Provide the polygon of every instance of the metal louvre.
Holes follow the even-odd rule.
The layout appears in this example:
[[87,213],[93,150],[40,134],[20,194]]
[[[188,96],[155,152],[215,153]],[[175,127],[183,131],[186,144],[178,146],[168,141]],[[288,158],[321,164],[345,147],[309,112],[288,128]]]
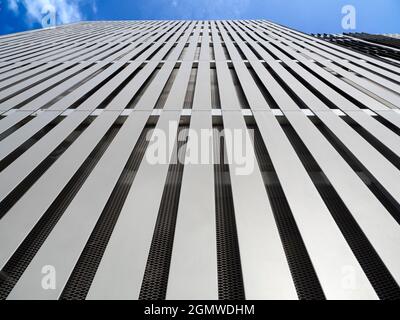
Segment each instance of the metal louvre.
[[[0,37],[0,299],[400,299],[400,61],[398,41],[395,37],[362,34],[336,35],[309,35],[263,20],[220,21],[122,21],[86,22]],[[254,165],[249,173],[237,174],[242,165],[232,161],[237,155],[236,144],[228,135],[237,130],[247,139],[246,154]],[[191,163],[193,144],[203,129],[212,132],[207,145],[211,155],[208,163]],[[153,151],[150,144],[157,136],[157,132],[164,132],[175,148],[167,149],[166,162],[153,164],[148,160]],[[45,266],[55,269],[56,288],[44,288]]]

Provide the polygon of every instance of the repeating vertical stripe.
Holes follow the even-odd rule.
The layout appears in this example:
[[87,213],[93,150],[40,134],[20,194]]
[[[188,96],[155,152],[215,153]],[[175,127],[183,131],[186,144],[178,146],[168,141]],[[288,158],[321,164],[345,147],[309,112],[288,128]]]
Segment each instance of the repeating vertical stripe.
[[[0,37],[0,299],[400,299],[400,286],[400,47],[398,35],[345,34],[341,35],[310,35],[264,20],[219,20],[215,21],[118,21],[86,22]],[[251,171],[241,174],[242,164],[231,160],[241,156],[229,134],[236,131],[243,133],[247,155],[252,159]],[[165,163],[152,163],[149,159],[154,153],[152,142],[161,130],[169,138]],[[194,142],[204,130],[210,133],[206,142],[209,158],[203,163],[193,163]],[[51,287],[51,270],[55,272],[55,287]]]

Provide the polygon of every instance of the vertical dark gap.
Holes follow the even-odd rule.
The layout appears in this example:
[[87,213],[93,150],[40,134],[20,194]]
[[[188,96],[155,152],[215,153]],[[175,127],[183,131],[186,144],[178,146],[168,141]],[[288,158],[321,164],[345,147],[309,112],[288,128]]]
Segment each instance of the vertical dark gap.
[[159,67],[157,67],[146,80],[141,86],[132,99],[128,104],[126,108],[127,109],[134,109],[140,100],[147,89],[153,81],[157,75],[161,68]]
[[[104,56],[101,57],[101,61],[102,59],[103,61],[115,54],[116,54],[122,51],[129,46],[129,43],[126,43],[126,44],[119,48],[120,49],[114,50],[110,52]],[[126,54],[120,54],[115,58],[112,60],[115,61],[120,60],[118,59]],[[111,47],[113,48],[116,46]],[[108,50],[110,50],[109,48]]]
[[[25,118],[1,133],[0,134],[0,141],[4,140],[7,137],[19,129],[30,121],[36,117],[34,116],[29,116]],[[4,118],[6,118],[5,116]]]
[[398,135],[400,135],[400,128],[395,125],[384,118],[382,116],[378,115],[379,116],[375,116],[374,118],[389,129]]
[[0,281],[0,300],[7,297],[30,263],[57,223],[96,165],[120,129],[121,124],[114,123],[87,158],[61,192],[46,211],[1,271],[5,278]]
[[[44,90],[36,94],[35,94],[22,102],[14,106],[15,109],[18,109],[27,104],[33,101],[40,96],[46,93],[50,90],[65,82],[69,80],[90,68],[91,66],[92,68],[94,64],[90,64],[82,68],[81,70],[77,71],[70,75],[65,77],[64,79],[59,81],[54,84],[51,85]],[[56,77],[62,73],[60,71],[57,75],[53,75],[52,77]]]
[[198,68],[194,67],[192,67],[188,85],[185,97],[183,108],[186,109],[192,109],[193,104],[193,100],[195,91],[196,80],[197,76]]
[[[17,71],[11,75],[7,77],[1,79],[0,82],[1,82],[8,79],[18,75],[27,71],[32,70],[41,66],[46,63],[44,61],[43,64],[39,64],[34,66],[29,66],[31,67],[27,70],[21,71]],[[0,67],[0,71],[0,75],[14,70],[17,70],[24,67],[28,65],[30,63],[25,63],[23,64],[17,65],[13,65],[13,68],[11,68],[6,71],[2,71],[1,69],[8,67],[10,65],[5,65]]]
[[239,45],[235,44],[235,47],[240,56],[242,60],[247,60],[247,59],[241,48],[240,49]]
[[242,109],[249,109],[250,107],[244,92],[241,85],[234,67],[230,67],[229,69],[232,79],[237,97],[239,101],[240,105]]
[[212,108],[215,109],[221,109],[221,103],[220,98],[218,81],[217,76],[217,72],[215,67],[212,67],[210,70],[211,92],[211,96]]
[[183,60],[188,50],[188,44],[186,44],[182,50],[178,58],[178,60]]
[[230,177],[225,147],[225,143],[222,126],[215,126],[213,138],[214,160],[215,201],[216,211],[217,254],[218,276],[218,288],[220,300],[244,300],[245,296],[237,231]]
[[[55,74],[50,75],[26,86],[22,89],[16,91],[8,96],[1,99],[0,98],[0,103],[2,103],[34,87],[48,80],[65,72],[71,69],[72,68],[77,66],[77,64],[72,64],[74,65],[65,65],[64,69],[60,70]],[[62,80],[50,86],[45,90],[38,93],[34,96],[30,98],[32,99],[35,98],[44,92],[45,92],[56,86],[62,82],[66,80]],[[80,70],[67,78],[67,79],[82,71],[83,70]],[[11,106],[15,109],[18,109],[18,106]]]
[[340,117],[350,126],[361,136],[367,141],[393,164],[396,168],[400,170],[400,157],[398,156],[391,150],[387,147],[378,139],[369,132],[364,128],[358,124],[358,123],[348,116],[343,116],[345,117]]
[[[139,57],[145,52],[150,49],[153,45],[156,45],[153,43],[145,45],[144,45],[139,52],[137,52],[134,56],[130,58],[130,61],[134,61]],[[160,47],[155,49],[146,59],[147,60],[151,60],[152,57],[160,50],[161,46]]]
[[227,49],[226,45],[223,43],[221,46],[226,60],[231,60],[231,58]]
[[[274,60],[278,60],[276,61],[280,60],[279,57],[272,53],[263,43],[264,42],[258,42],[259,46],[263,48],[262,49],[266,51],[267,54],[271,56]],[[256,41],[255,37],[254,40]]]
[[62,121],[67,117],[63,116],[59,116],[55,118],[55,119],[45,126],[30,138],[9,154],[0,161],[0,173],[19,157],[30,148],[43,137],[54,128]]
[[141,68],[136,68],[118,87],[109,94],[107,98],[100,103],[97,107],[97,109],[105,109],[110,102],[125,88],[128,84],[141,70]]
[[171,54],[174,50],[176,48],[176,44],[174,44],[168,51],[165,55],[162,60],[167,60],[169,58]]
[[48,169],[68,148],[82,133],[90,124],[93,120],[93,117],[88,117],[85,121],[80,124],[66,139],[57,146],[55,150],[38,165],[17,187],[0,203],[0,220],[8,211],[29,189]]
[[[248,47],[257,58],[262,61],[264,60],[260,53],[251,46],[249,44]],[[243,41],[245,41],[244,38]]]
[[363,270],[380,299],[400,299],[400,289],[396,282],[377,253],[343,201],[319,166],[314,158],[294,129],[288,122],[281,125],[284,131],[304,166],[335,221]]
[[400,224],[400,204],[392,196],[377,180],[367,169],[335,135],[320,120],[315,125],[318,129],[332,145],[341,156],[352,168],[360,177],[365,184],[397,222]]
[[254,131],[254,144],[257,161],[262,173],[263,179],[268,196],[274,215],[286,256],[299,299],[304,300],[324,300],[325,296],[317,275],[314,268],[299,230],[283,190],[271,159],[257,125],[249,125],[249,129]]
[[82,80],[68,88],[67,90],[57,96],[53,99],[42,106],[41,109],[46,109],[50,107],[53,104],[60,100],[88,82],[104,71],[112,65],[111,63],[110,63],[105,66],[101,68],[94,72],[93,73]]
[[166,84],[165,85],[157,102],[154,109],[162,109],[164,106],[167,100],[168,96],[170,92],[176,77],[178,73],[179,69],[178,67],[175,67],[172,71]]
[[209,55],[210,60],[215,60],[215,58],[214,45],[212,44],[210,44]]
[[[86,93],[84,93],[86,94],[77,100],[77,101],[70,105],[68,109],[75,109],[77,108],[85,101],[91,96],[98,91],[107,83],[115,77],[127,67],[127,64],[125,64],[97,85]],[[59,101],[63,97],[59,97],[61,98],[56,100],[52,101],[43,107],[44,108],[49,107]]]
[[149,142],[147,141],[146,136],[152,127],[146,126],[139,138],[103,210],[77,263],[74,268],[62,293],[60,299],[65,300],[84,300],[88,293],[93,280],[110,238],[116,224],[133,182],[143,158]]
[[158,214],[143,280],[139,297],[140,300],[164,300],[166,295],[170,264],[176,224],[184,165],[179,159],[183,159],[186,151],[186,146],[188,135],[188,126],[180,125],[178,129],[178,141],[176,141],[176,146],[172,162],[170,163],[162,197]]
[[[325,79],[325,78],[314,71],[302,63],[299,63],[299,65],[310,73],[315,77],[334,90],[352,103],[357,106],[361,109],[368,109],[368,106],[367,106],[363,104],[358,100],[349,94],[349,93],[344,91],[337,87],[329,81]],[[343,107],[341,106],[340,106],[338,107]]]
[[[25,77],[12,83],[5,86],[0,87],[0,91],[2,91],[13,86],[18,84],[24,81],[28,80],[59,66],[61,64],[55,64],[53,65],[47,65],[49,66],[45,69]],[[43,65],[38,65],[23,71],[15,73],[10,76],[4,78],[0,80],[0,82],[5,81],[11,78],[16,77],[24,73],[26,73],[37,68]],[[13,70],[12,68],[10,71]]]
[[195,53],[194,60],[200,60],[200,56],[201,46],[198,44],[196,47]]
[[309,109],[308,107],[302,100],[290,87],[284,80],[280,78],[280,77],[273,69],[266,65],[265,66],[267,70],[278,83],[286,92],[291,98],[293,100],[294,100],[297,105],[302,109]]
[[[98,56],[103,54],[109,50],[111,50],[117,46],[117,44],[114,44],[108,48],[105,48],[106,44],[102,45],[98,48],[95,49],[101,49],[101,51],[92,55],[88,55],[90,56],[84,58],[84,59],[79,58],[81,62],[84,61],[88,61],[91,59],[97,59]],[[116,52],[117,52],[117,50],[113,50],[110,55]],[[99,59],[104,59],[107,57],[102,57]],[[87,54],[86,52],[85,54]]]
[[286,64],[282,64],[283,67],[295,78],[305,87],[309,90],[320,100],[328,107],[331,109],[337,109],[340,107],[339,106],[335,104],[330,100],[320,91],[316,88],[311,85],[308,81],[304,79],[288,66]]
[[[95,58],[100,54],[102,54],[108,52],[107,54],[105,55],[103,55],[99,58],[103,61],[110,57],[111,56],[125,49],[130,44],[126,44],[119,48],[119,49],[109,52],[108,51],[115,48],[118,44],[116,44],[111,47],[103,51],[98,54],[95,54],[95,55],[88,58],[87,58],[88,60],[94,58]],[[116,59],[114,58],[114,60],[118,60]]]
[[275,109],[279,110],[280,109],[278,105],[275,100],[268,91],[266,87],[258,76],[257,74],[251,66],[249,69],[248,67],[249,72],[256,84],[259,90],[262,94],[268,105],[271,109]]

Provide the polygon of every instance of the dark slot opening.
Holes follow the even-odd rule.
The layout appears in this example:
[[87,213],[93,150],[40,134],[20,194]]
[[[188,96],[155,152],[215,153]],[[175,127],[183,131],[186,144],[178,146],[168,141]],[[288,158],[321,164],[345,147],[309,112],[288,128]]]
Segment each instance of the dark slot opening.
[[242,109],[249,109],[250,107],[242,87],[239,80],[236,72],[234,68],[235,67],[230,67],[229,70],[231,74],[232,79],[237,97],[238,97],[239,103]]
[[212,44],[210,44],[209,55],[210,60],[215,60],[215,58],[214,45]]
[[375,117],[374,118],[382,124],[386,126],[389,129],[398,135],[400,135],[400,128],[396,126],[381,116],[379,115]]
[[399,224],[400,224],[400,205],[385,189],[376,179],[338,138],[326,127],[326,125],[319,121],[315,125],[319,130],[338,152],[342,157],[353,169],[362,179],[363,181],[371,191]]
[[[157,53],[161,51],[161,50],[165,45],[165,43],[164,43],[161,45],[153,44],[147,48],[154,51],[145,59],[148,60],[152,60]],[[141,56],[141,54],[145,52],[147,50],[142,50],[140,53],[130,60],[132,60],[133,61]]]
[[[260,42],[259,45],[261,48],[262,46],[262,49],[266,51],[268,55],[269,55],[275,60],[280,60],[278,56],[277,56],[268,49],[263,43],[264,42]],[[256,38],[253,39],[256,40]],[[264,39],[265,41],[265,38]]]
[[257,125],[250,125],[249,129],[254,130],[254,144],[257,161],[261,170],[264,182],[274,215],[286,256],[299,299],[304,300],[324,300],[325,296],[322,288],[306,248],[299,230],[290,208],[271,159]]
[[340,117],[348,124],[359,134],[366,140],[376,149],[383,155],[395,166],[400,170],[400,157],[398,156],[391,150],[387,147],[378,139],[374,136],[352,119],[348,116]]
[[51,154],[45,159],[3,200],[0,204],[0,220],[8,211],[26,192],[47,170],[68,148],[80,135],[89,125],[93,121],[92,117],[89,117],[72,132]]
[[[88,177],[112,141],[122,125],[114,123],[78,170],[44,214],[13,255],[4,267],[2,272],[5,276],[4,280],[0,280],[0,300],[6,298],[9,294],[48,236]],[[121,120],[124,121],[123,117]]]
[[172,71],[162,91],[160,96],[155,105],[155,109],[162,109],[164,106],[170,93],[172,87],[179,70],[179,68],[175,67]]
[[221,109],[221,103],[220,98],[218,81],[216,68],[211,68],[210,70],[211,92],[211,96],[212,108],[215,109]]
[[[22,102],[14,106],[15,110],[20,108],[24,105],[34,100],[43,94],[54,88],[60,84],[70,79],[89,68],[93,66],[93,64],[92,64],[85,67],[80,70],[73,73],[61,80],[49,86],[44,90],[40,91],[39,93],[35,94]],[[67,68],[57,74],[50,77],[49,78],[57,76],[71,68]],[[21,91],[23,91],[27,90],[27,88],[26,88]],[[45,79],[40,82],[42,82],[48,79]],[[8,100],[10,97],[5,98]],[[16,94],[12,95],[15,96]],[[75,67],[75,66],[76,65],[72,66]]]
[[[52,75],[48,76],[33,83],[29,84],[22,89],[18,90],[15,92],[4,98],[0,99],[0,103],[2,103],[7,100],[12,98],[17,95],[45,81],[46,81],[55,76],[53,73]],[[58,72],[56,75],[66,71],[77,65],[78,64],[74,64],[69,66],[65,65],[65,68]],[[60,64],[54,64],[56,65],[51,65],[48,69],[43,71],[42,73],[60,66]],[[33,77],[34,76],[31,76],[26,79],[29,79]],[[17,107],[13,106],[11,107],[15,108]],[[14,84],[10,85],[13,86]]]
[[[350,94],[340,89],[334,85],[329,81],[309,68],[305,65],[301,63],[298,64],[309,72],[314,76],[327,85],[344,97],[352,103],[357,106],[361,109],[367,109],[367,107],[358,100],[350,95]],[[343,107],[341,106],[340,106],[338,107]]]
[[213,147],[214,151],[214,170],[215,192],[217,247],[218,282],[219,300],[245,300],[245,295],[243,281],[240,255],[235,216],[229,169],[226,159],[227,159],[222,125],[214,127]]
[[309,109],[308,107],[298,95],[287,85],[285,81],[283,81],[275,71],[271,68],[266,66],[266,68],[268,71],[278,83],[286,92],[295,102],[301,109]]
[[185,97],[183,108],[186,109],[192,109],[194,96],[195,90],[196,81],[198,69],[194,67],[192,67],[188,85]]
[[[258,51],[255,50],[252,46],[248,45],[248,47],[259,60],[264,60],[263,58]],[[241,35],[240,36],[244,42],[245,41],[246,41]]]
[[62,116],[59,116],[52,121],[35,134],[21,145],[9,154],[2,160],[0,162],[0,172],[2,171],[20,156],[30,148],[44,136],[63,120],[66,118]]
[[231,58],[227,49],[226,45],[224,44],[221,45],[226,61],[227,60],[231,60]]
[[128,194],[146,150],[148,143],[146,136],[152,127],[146,127],[139,138],[116,184],[86,245],[61,295],[61,299],[66,300],[84,300],[88,293],[91,285],[112,233]]
[[188,46],[190,45],[186,44],[182,50],[179,56],[178,60],[183,60],[183,59],[186,55],[188,50]]
[[[91,59],[99,59],[103,60],[118,52],[120,50],[124,50],[122,49],[129,45],[127,44],[119,49],[109,52],[109,50],[111,50],[118,46],[118,44],[116,43],[111,46],[93,55],[91,55],[87,57],[83,60],[81,61],[88,61]],[[101,48],[105,47],[106,46],[101,46]],[[103,54],[106,53],[105,55]]]
[[294,77],[304,86],[309,90],[321,101],[328,107],[331,109],[339,109],[337,108],[341,107],[336,105],[317,89],[313,87],[310,83],[301,77],[294,71],[289,67],[283,63],[283,67]]
[[70,87],[65,91],[57,96],[55,98],[43,105],[41,109],[46,109],[69,94],[89,81],[94,78],[102,72],[112,65],[113,64],[109,64],[99,69],[91,74]]
[[280,109],[278,105],[274,99],[268,91],[259,77],[252,67],[248,68],[249,72],[256,84],[259,90],[262,94],[268,105],[271,109]]
[[[35,73],[29,76],[25,76],[25,77],[19,80],[5,86],[0,87],[0,91],[2,91],[15,85],[39,75],[52,69],[60,65],[61,64],[48,64],[46,69],[43,70]],[[30,71],[42,66],[38,64],[38,65],[23,71],[18,72],[0,80],[0,82],[7,80],[11,78],[16,77],[22,74]],[[13,70],[15,69],[10,69]]]
[[162,60],[166,60],[170,57],[172,52],[173,52],[176,47],[176,44],[174,44],[168,51],[165,55]]
[[[36,117],[34,116],[29,116],[20,121],[16,124],[1,133],[0,134],[0,141],[4,140],[7,137],[19,129],[30,121]],[[6,118],[5,116],[4,118]],[[3,119],[2,117],[1,119]]]
[[339,228],[376,292],[381,299],[400,299],[400,289],[396,282],[377,253],[343,201],[317,163],[294,129],[289,123],[284,123],[282,127],[292,145],[307,171],[309,175]]
[[153,81],[160,70],[160,68],[158,67],[156,68],[155,68],[151,74],[142,85],[136,93],[132,99],[128,104],[126,108],[127,109],[134,109],[137,104],[147,89]]
[[178,129],[178,139],[174,153],[173,161],[169,166],[168,172],[158,214],[150,250],[139,297],[140,300],[164,300],[166,296],[167,286],[175,229],[184,166],[179,159],[183,159],[186,151],[186,144],[188,136],[187,127],[181,125]]
[[235,43],[235,47],[240,56],[242,60],[246,60],[247,59],[241,48]]
[[[104,56],[101,56],[101,60],[104,60],[108,58],[117,53],[122,51],[130,45],[128,44],[123,45],[123,46],[116,50],[111,51],[110,53]],[[121,55],[120,53],[118,56],[113,59],[114,61],[118,60],[123,56],[126,54]],[[113,48],[116,46],[111,47]],[[110,50],[110,49],[111,48],[107,49]]]
[[[105,84],[115,77],[122,71],[126,68],[127,65],[124,65],[109,76],[104,80],[97,85],[92,89],[90,90],[83,96],[70,106],[68,109],[75,109],[77,108],[85,101],[96,92],[102,88]],[[52,105],[58,101],[58,98],[57,101],[52,101],[48,106]]]
[[51,205],[46,211],[41,218],[16,251],[1,271],[4,276],[4,280],[0,280],[0,300],[7,297],[46,239],[86,180],[118,132],[121,124],[114,123],[114,125],[110,128],[91,153]]
[[196,47],[195,53],[194,60],[198,60],[200,59],[200,55],[201,47],[199,43]]
[[102,102],[100,104],[97,108],[98,109],[105,109],[110,102],[117,96],[132,79],[140,72],[141,68],[136,68],[117,88]]
[[[29,63],[22,63],[18,65],[13,65],[13,67],[5,71],[1,69],[8,67],[11,63],[10,64],[4,65],[0,67],[0,74],[4,74],[4,73],[19,69],[24,67]],[[10,77],[2,78],[0,81],[1,82],[10,78],[14,76],[16,76],[20,74],[25,71],[19,71],[21,72],[16,71],[16,72],[9,76]],[[31,70],[38,67],[42,66],[42,64],[37,64],[39,65],[33,66],[27,70]]]

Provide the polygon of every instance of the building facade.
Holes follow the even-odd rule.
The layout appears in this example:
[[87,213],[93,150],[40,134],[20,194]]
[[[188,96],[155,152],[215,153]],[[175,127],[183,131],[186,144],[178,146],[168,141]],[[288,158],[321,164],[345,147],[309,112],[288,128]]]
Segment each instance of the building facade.
[[264,20],[235,21],[148,21],[86,22],[0,37],[0,299],[400,299],[400,72],[399,49],[390,42],[380,44],[349,36],[308,35]]

